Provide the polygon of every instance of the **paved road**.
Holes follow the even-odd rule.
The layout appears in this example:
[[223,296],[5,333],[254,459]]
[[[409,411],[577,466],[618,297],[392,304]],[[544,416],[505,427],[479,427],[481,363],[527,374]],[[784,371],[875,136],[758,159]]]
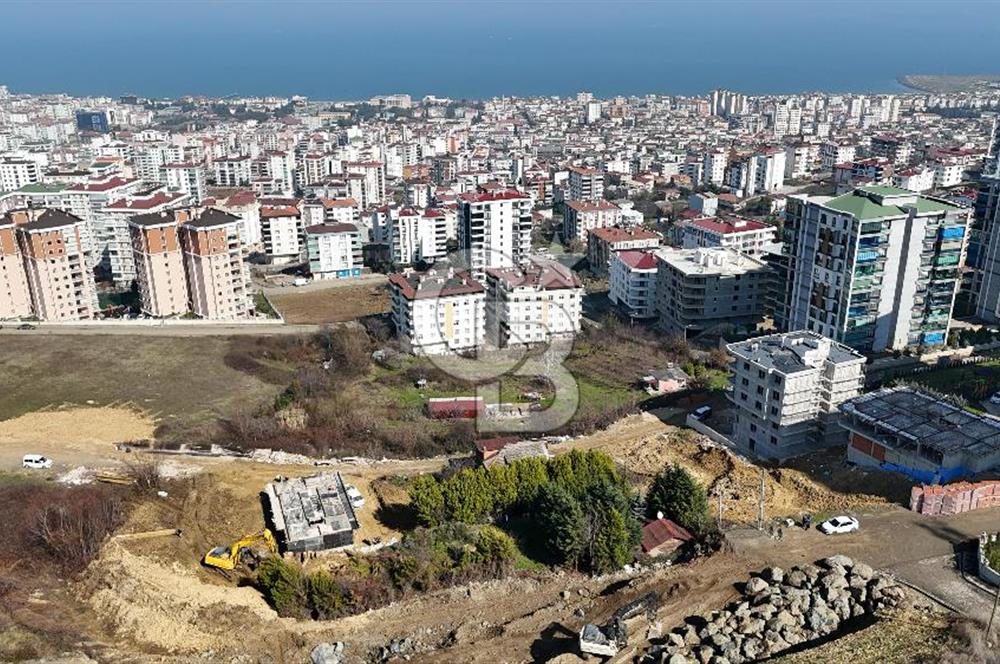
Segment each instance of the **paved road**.
[[963,567],[968,576],[975,577],[975,550],[973,541],[982,531],[1000,531],[1000,508],[985,509],[945,518],[924,516],[898,507],[876,513],[860,515],[861,531],[841,536],[825,536],[814,529],[808,532],[796,528],[787,530],[781,542],[746,531],[734,532],[732,539],[737,550],[767,556],[776,564],[789,565],[812,561],[836,553],[843,553],[893,574],[921,590],[944,601],[965,615],[981,620],[988,620],[992,604],[992,594],[980,584],[963,578]]
[[155,325],[151,326],[122,324],[88,325],[38,325],[35,329],[26,331],[18,330],[12,326],[4,326],[0,331],[0,335],[56,336],[63,335],[112,335],[190,337],[215,336],[236,336],[245,335],[260,336],[293,335],[314,333],[322,328],[318,325],[260,324],[246,323],[248,324],[217,324]]

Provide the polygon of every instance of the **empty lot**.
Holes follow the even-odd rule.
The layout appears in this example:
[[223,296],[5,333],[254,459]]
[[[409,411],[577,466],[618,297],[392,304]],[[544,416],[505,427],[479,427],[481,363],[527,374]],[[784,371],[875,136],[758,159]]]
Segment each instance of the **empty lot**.
[[365,284],[324,288],[283,289],[279,291],[268,291],[268,298],[289,324],[321,324],[350,321],[366,316],[385,313],[390,310],[390,299],[387,285],[383,283],[376,284],[369,283]]

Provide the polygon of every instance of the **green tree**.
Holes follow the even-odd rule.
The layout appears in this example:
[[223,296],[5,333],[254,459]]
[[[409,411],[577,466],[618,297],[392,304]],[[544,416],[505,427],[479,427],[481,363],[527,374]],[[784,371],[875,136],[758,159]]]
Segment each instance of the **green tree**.
[[300,568],[284,561],[281,557],[273,556],[262,561],[257,570],[256,582],[258,587],[270,605],[276,610],[279,615],[287,617],[301,617],[305,613],[306,599],[302,573]]
[[480,470],[465,469],[460,471],[446,481],[442,488],[445,514],[447,519],[469,524],[480,522],[492,513],[493,503],[493,494],[485,474]]
[[611,509],[603,512],[600,526],[595,534],[590,563],[591,571],[597,573],[606,573],[620,569],[633,558],[632,538],[626,517],[618,509]]
[[476,557],[479,562],[494,566],[501,566],[514,560],[518,554],[518,550],[514,541],[511,537],[496,527],[487,525],[482,527],[479,531],[475,544]]
[[559,564],[567,564],[578,565],[587,543],[587,524],[579,502],[568,490],[556,484],[548,484],[540,491],[535,508],[535,520],[538,525],[537,529],[546,550],[553,561]]
[[659,511],[667,517],[683,527],[697,534],[702,532],[708,522],[708,507],[706,493],[701,484],[679,465],[674,464],[667,467],[655,478],[646,495],[646,516],[654,519]]
[[548,481],[547,460],[536,457],[516,460],[510,467],[513,473],[517,496],[516,503],[519,507],[525,508],[533,504],[542,488]]
[[420,475],[412,481],[409,491],[412,506],[415,511],[420,522],[428,526],[436,526],[444,520],[444,499],[441,483],[434,477],[430,475]]
[[322,570],[308,576],[306,580],[306,595],[309,605],[317,619],[330,619],[338,617],[345,610],[346,602],[343,591],[339,585],[328,572]]

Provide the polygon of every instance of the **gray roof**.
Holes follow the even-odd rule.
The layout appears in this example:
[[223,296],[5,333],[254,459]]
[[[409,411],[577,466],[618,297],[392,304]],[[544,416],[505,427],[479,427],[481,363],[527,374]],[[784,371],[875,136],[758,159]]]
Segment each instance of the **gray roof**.
[[770,369],[785,374],[816,370],[826,362],[837,364],[851,362],[865,362],[865,357],[852,349],[813,332],[805,330],[778,334],[754,338],[741,342],[729,344],[726,349],[733,355],[752,362],[766,369]]
[[234,215],[216,208],[208,207],[196,218],[185,222],[186,226],[198,228],[208,228],[231,224],[239,222],[240,218]]
[[54,209],[48,209],[36,219],[19,226],[19,228],[29,232],[50,230],[80,223],[82,220],[78,217],[65,211]]
[[987,454],[1000,450],[1000,421],[967,411],[944,399],[923,391],[908,387],[886,388],[857,397],[842,404],[840,408],[843,412],[856,417],[877,430],[910,440],[923,446],[945,453],[960,451],[973,455]]

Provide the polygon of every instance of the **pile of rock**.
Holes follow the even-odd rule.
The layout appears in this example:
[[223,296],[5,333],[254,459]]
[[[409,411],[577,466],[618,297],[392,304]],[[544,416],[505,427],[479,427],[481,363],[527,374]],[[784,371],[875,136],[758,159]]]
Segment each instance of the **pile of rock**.
[[905,590],[891,579],[876,572],[868,565],[856,563],[847,556],[837,555],[820,561],[818,565],[795,567],[786,572],[775,566],[746,581],[742,599],[708,616],[690,618],[685,626],[667,634],[663,644],[652,649],[644,660],[649,664],[737,664],[761,660],[815,640],[824,638],[898,605],[905,597]]

